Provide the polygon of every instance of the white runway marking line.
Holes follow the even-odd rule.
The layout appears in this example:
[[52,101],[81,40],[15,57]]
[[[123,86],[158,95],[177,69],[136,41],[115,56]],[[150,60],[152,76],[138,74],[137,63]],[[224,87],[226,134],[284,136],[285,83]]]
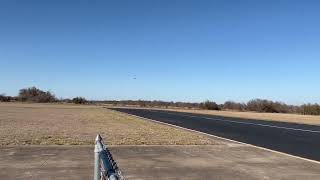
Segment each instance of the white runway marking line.
[[[278,126],[262,124],[258,123],[242,122],[238,121],[228,120],[223,119],[215,118],[204,117],[199,114],[200,116],[187,115],[183,114],[177,114],[168,112],[154,111],[157,112],[166,114],[170,114],[174,115],[187,117],[200,118],[213,120],[226,122],[242,124],[251,125],[261,126],[265,127],[274,128],[290,130],[299,131],[315,133],[320,133],[320,131],[311,130],[303,129],[293,128]],[[153,111],[155,110],[151,110],[149,111]]]
[[[156,123],[163,124],[169,126],[171,126],[176,128],[183,129],[189,131],[198,133],[213,137],[224,140],[236,143],[245,145],[259,149],[275,153],[287,156],[314,163],[319,164],[320,164],[320,161],[313,160],[297,156],[285,153],[278,151],[272,150],[267,148],[261,147],[246,143],[222,137],[210,134],[195,130],[190,129],[175,125],[167,123],[166,123],[159,121],[147,118],[146,118],[132,114],[123,112],[120,112],[131,116],[145,120],[151,121]],[[119,112],[118,110],[117,112]]]

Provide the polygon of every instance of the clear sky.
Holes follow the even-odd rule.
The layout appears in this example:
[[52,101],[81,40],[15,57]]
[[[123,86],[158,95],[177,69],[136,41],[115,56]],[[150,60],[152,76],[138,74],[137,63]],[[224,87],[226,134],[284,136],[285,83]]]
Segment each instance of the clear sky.
[[320,102],[320,1],[302,0],[194,0],[78,0],[0,0],[0,92],[9,95],[17,95],[19,89],[26,87],[35,86],[45,90],[51,90],[59,97],[83,96],[89,99],[137,99],[187,101],[196,102],[208,99],[221,103],[227,100],[244,101],[254,98],[263,98],[297,104],[308,102]]

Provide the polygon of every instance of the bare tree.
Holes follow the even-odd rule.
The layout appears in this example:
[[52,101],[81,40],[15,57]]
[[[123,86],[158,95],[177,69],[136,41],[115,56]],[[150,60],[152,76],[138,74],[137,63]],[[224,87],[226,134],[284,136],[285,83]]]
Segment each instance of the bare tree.
[[18,97],[19,100],[22,101],[39,102],[39,103],[56,102],[57,100],[56,98],[51,92],[47,91],[46,92],[39,89],[35,87],[31,87],[29,88],[20,89]]

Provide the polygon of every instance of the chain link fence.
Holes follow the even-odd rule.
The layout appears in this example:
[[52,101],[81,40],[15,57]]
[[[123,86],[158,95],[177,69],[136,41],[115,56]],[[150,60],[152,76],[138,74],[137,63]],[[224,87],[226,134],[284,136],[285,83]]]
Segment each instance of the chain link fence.
[[117,165],[116,161],[113,159],[112,155],[108,149],[103,142],[103,141],[100,135],[98,134],[95,141],[95,145],[94,154],[95,154],[94,161],[94,180],[124,180],[124,178],[120,170]]

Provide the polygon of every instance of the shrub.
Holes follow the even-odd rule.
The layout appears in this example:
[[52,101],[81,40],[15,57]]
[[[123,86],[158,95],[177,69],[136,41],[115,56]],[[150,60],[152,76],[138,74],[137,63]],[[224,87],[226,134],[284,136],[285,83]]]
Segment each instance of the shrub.
[[4,94],[0,94],[0,102],[9,102],[13,99],[12,98],[11,96],[7,96]]
[[219,105],[214,102],[208,100],[202,103],[200,103],[200,107],[201,109],[214,110],[220,110]]
[[301,114],[310,115],[320,115],[320,105],[318,104],[305,104],[301,106],[300,111]]
[[275,113],[285,113],[289,112],[289,108],[292,108],[287,105],[283,103],[279,102],[275,102],[267,100],[257,99],[253,99],[255,100],[250,100],[247,104],[246,109],[250,111],[264,112]]
[[146,102],[141,100],[138,100],[138,103],[140,107],[146,107]]
[[76,97],[72,99],[72,102],[76,104],[86,104],[88,102],[85,98],[81,97]]
[[226,101],[223,105],[223,109],[228,110],[244,111],[246,107],[246,105],[242,103],[238,103],[233,101]]

